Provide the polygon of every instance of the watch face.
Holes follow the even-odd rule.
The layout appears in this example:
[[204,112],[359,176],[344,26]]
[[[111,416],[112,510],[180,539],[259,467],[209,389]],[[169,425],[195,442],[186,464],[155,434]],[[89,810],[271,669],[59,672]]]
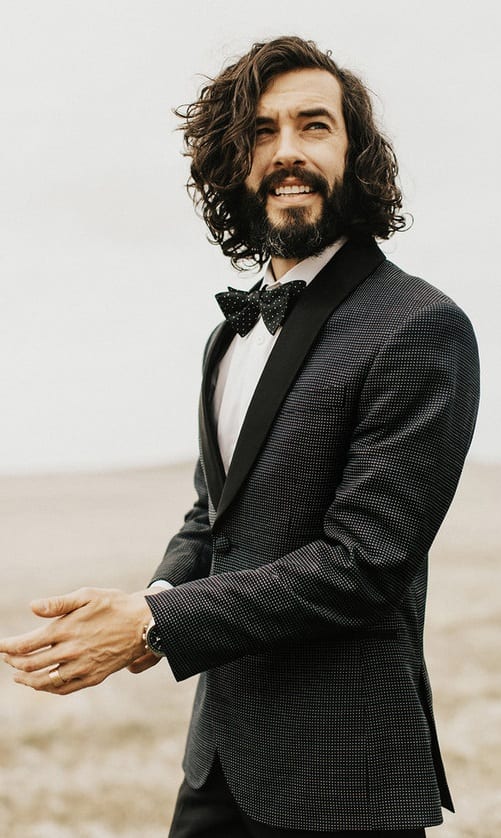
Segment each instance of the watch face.
[[146,642],[148,646],[153,652],[159,656],[164,656],[165,654],[162,647],[162,642],[155,625],[153,625],[148,629],[146,637]]

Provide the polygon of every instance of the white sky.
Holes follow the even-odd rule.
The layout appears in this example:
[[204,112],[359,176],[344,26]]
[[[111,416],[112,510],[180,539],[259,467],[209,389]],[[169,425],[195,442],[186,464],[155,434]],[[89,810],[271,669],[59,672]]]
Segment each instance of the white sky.
[[[171,107],[194,99],[204,74],[216,73],[224,61],[247,50],[253,41],[287,33],[313,38],[340,63],[359,73],[378,95],[377,108],[383,126],[396,145],[407,208],[416,217],[413,229],[384,245],[385,252],[403,268],[439,286],[465,308],[475,325],[482,355],[483,403],[471,457],[486,460],[501,460],[499,380],[500,355],[497,244],[500,199],[499,32],[501,17],[495,2],[336,2],[241,2],[222,0],[178,4],[156,0],[32,0],[1,3],[0,70],[2,80],[0,148],[1,237],[0,250],[0,378],[2,391],[0,469],[3,473],[154,464],[194,457],[196,450],[196,414],[202,349],[210,329],[220,318],[213,294],[230,283],[247,287],[252,280],[236,276],[217,249],[209,245],[183,188],[188,172]],[[196,293],[196,324],[184,327]]]

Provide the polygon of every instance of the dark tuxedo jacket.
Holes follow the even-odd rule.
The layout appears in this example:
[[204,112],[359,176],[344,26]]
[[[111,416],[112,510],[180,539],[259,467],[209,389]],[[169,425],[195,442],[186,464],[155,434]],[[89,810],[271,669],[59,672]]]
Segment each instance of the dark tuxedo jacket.
[[205,781],[216,750],[235,800],[251,818],[277,827],[320,830],[417,828],[442,822],[441,806],[452,808],[435,731],[430,690],[423,654],[423,628],[427,575],[427,553],[453,497],[471,439],[478,403],[478,356],[470,320],[447,296],[422,280],[403,273],[372,242],[365,245],[346,244],[306,288],[283,327],[251,401],[226,479],[219,452],[211,407],[214,372],[233,335],[224,323],[215,330],[206,349],[200,407],[200,457],[195,474],[196,500],[180,531],[171,541],[154,577],[167,579],[176,587],[148,597],[172,670],[178,680],[200,673],[184,766],[189,784],[199,788]]

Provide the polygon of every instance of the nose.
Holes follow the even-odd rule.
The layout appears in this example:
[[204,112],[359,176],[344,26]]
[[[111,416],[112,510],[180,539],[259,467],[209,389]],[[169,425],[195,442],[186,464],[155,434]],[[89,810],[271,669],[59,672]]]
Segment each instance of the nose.
[[276,141],[272,163],[276,167],[287,167],[297,165],[304,165],[306,161],[302,151],[299,139],[297,134],[292,127],[284,126],[281,130],[277,132]]

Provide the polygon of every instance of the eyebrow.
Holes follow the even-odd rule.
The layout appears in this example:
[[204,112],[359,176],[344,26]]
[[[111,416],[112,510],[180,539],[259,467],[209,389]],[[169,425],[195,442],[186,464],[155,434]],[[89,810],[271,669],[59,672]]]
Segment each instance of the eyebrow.
[[304,109],[298,112],[298,117],[317,117],[321,116],[325,117],[336,123],[336,118],[328,109],[320,107],[316,107],[308,109]]
[[[335,124],[337,124],[337,121],[333,113],[327,109],[322,107],[313,107],[308,109],[303,109],[297,112],[297,118],[325,117]],[[273,117],[256,116],[256,126],[273,123],[276,121]]]

